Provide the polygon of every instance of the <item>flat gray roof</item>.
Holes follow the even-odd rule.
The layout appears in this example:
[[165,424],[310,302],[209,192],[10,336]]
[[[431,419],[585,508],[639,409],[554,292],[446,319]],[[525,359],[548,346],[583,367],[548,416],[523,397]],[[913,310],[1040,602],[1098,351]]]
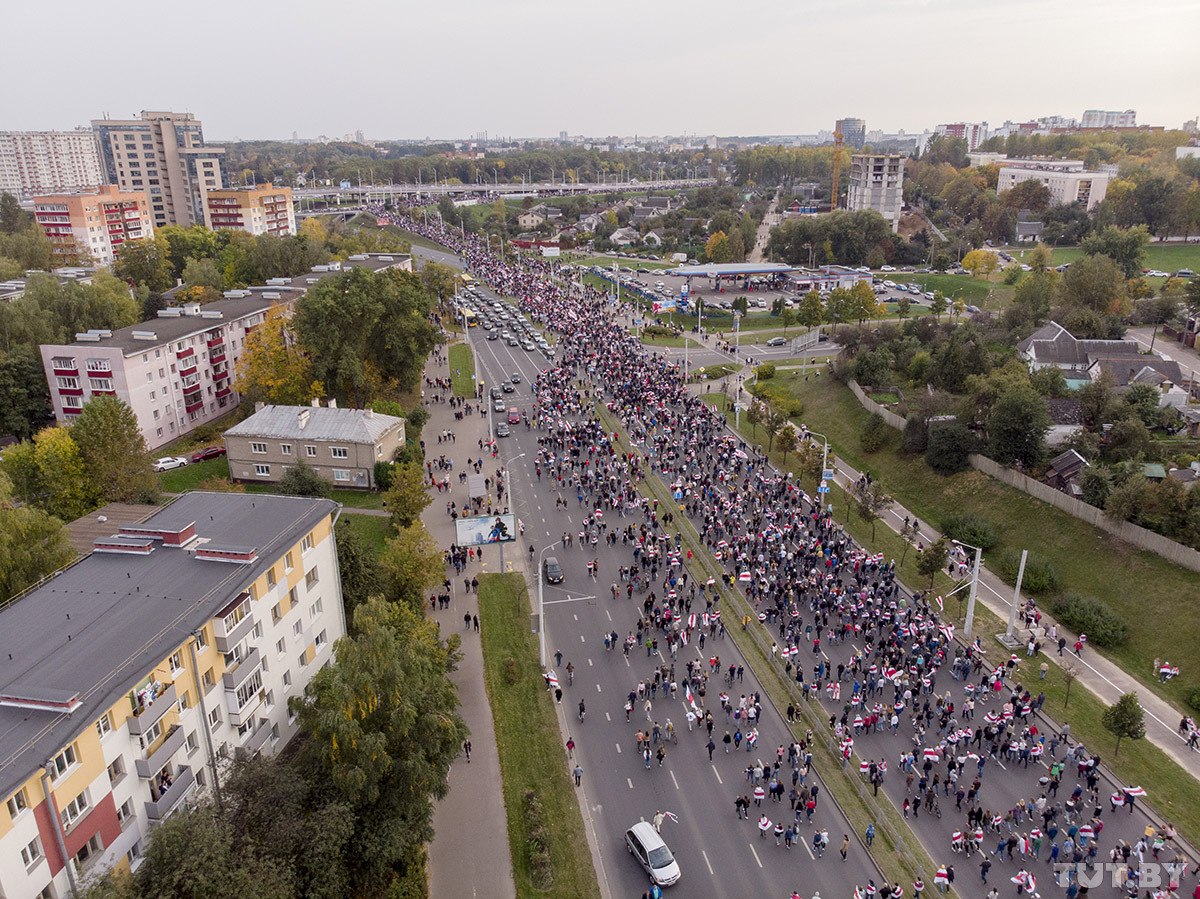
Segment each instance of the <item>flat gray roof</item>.
[[664,273],[686,276],[730,276],[783,273],[794,270],[793,266],[780,263],[731,263],[727,264],[709,264],[693,266],[687,266],[668,270]]
[[274,560],[340,505],[329,500],[259,494],[186,493],[140,525],[174,531],[194,522],[198,536],[222,545],[256,546],[257,561],[245,565],[197,558],[186,549],[158,546],[149,554],[93,553],[0,612],[0,694],[59,702],[78,695],[80,704],[71,714],[0,705],[0,798],[8,795],[138,683],[143,676],[261,575]]

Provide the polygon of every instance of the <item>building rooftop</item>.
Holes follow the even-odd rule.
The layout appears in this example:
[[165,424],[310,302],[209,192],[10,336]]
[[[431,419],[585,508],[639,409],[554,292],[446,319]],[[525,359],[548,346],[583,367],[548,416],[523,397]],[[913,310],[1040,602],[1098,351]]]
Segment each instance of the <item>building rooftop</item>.
[[686,276],[734,276],[783,273],[793,271],[795,267],[780,263],[739,263],[709,264],[681,267],[667,271],[667,274]]
[[[126,539],[130,544],[155,532],[195,533],[180,546],[167,545],[166,538],[154,539],[148,552],[94,552],[0,611],[0,795],[8,795],[59,749],[131,689],[151,669],[256,580],[274,560],[325,517],[341,508],[330,500],[257,494],[187,493],[131,529]],[[253,558],[240,564],[200,556],[205,545],[211,548],[255,548]]]
[[294,406],[266,405],[244,420],[224,432],[226,437],[260,437],[274,439],[290,439],[338,440],[359,444],[374,444],[385,434],[404,422],[401,418],[374,412],[370,409],[341,408],[324,406]]
[[72,547],[81,555],[86,555],[92,551],[95,541],[118,532],[121,527],[140,523],[161,509],[159,505],[145,504],[110,503],[66,525]]

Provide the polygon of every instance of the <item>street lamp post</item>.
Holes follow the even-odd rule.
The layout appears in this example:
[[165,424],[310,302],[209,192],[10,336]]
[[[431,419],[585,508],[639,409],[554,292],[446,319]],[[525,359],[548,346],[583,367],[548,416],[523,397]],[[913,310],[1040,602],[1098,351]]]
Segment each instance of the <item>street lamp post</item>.
[[544,671],[547,665],[546,630],[544,611],[544,580],[542,563],[546,552],[558,545],[559,540],[543,548],[538,555],[537,569],[535,573],[538,579],[539,634],[540,652],[540,664]]
[[979,576],[981,565],[982,548],[956,540],[952,540],[955,544],[965,549],[973,549],[975,553],[966,614],[963,631],[964,638],[968,638],[972,635]]

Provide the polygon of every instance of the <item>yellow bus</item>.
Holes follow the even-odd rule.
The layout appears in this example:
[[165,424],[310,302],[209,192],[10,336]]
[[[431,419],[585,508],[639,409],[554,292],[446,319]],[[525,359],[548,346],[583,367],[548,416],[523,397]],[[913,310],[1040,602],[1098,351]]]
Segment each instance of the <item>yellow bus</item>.
[[467,327],[478,327],[478,319],[476,313],[470,310],[463,310],[463,316],[466,323]]

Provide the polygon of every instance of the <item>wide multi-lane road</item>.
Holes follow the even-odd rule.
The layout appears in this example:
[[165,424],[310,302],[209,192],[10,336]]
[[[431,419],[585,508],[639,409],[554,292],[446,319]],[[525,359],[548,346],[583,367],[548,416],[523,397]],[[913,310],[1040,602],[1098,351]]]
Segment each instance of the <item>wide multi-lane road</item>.
[[[627,656],[618,648],[606,652],[603,636],[615,630],[622,639],[633,630],[643,597],[612,599],[610,585],[618,580],[618,567],[632,562],[628,547],[596,545],[549,548],[567,573],[563,584],[545,586],[548,661],[553,667],[557,651],[563,654],[557,670],[565,692],[563,712],[583,774],[583,806],[598,839],[603,875],[613,896],[641,896],[648,879],[624,849],[623,832],[637,820],[652,820],[657,810],[674,813],[663,826],[663,836],[677,856],[683,872],[679,895],[789,897],[794,889],[806,896],[849,897],[855,885],[882,880],[854,834],[848,862],[842,862],[837,850],[850,828],[821,783],[814,824],[801,828],[797,844],[790,850],[758,835],[757,819],[764,811],[772,821],[793,822],[790,804],[764,801],[762,810],[752,808],[752,820],[737,819],[734,798],[753,792],[744,770],[760,759],[767,762],[789,738],[782,718],[770,707],[759,725],[760,739],[756,751],[723,752],[721,737],[735,726],[721,715],[714,688],[706,700],[718,720],[713,735],[717,748],[710,762],[703,728],[688,733],[684,701],[655,697],[650,717],[664,728],[669,718],[678,732],[678,744],[668,744],[666,762],[646,768],[637,752],[634,733],[652,726],[640,702],[628,722],[624,709],[628,693],[641,681],[650,682],[655,666],[673,661],[637,647]],[[538,553],[560,540],[564,532],[577,536],[583,519],[589,512],[568,495],[565,509],[556,504],[559,494],[534,475],[539,433],[519,425],[500,443],[500,461],[509,468],[514,510],[525,527],[524,541]],[[518,372],[522,381],[504,402],[527,411],[532,403],[531,383],[547,362],[540,353],[527,353],[471,331],[479,378],[487,389]],[[707,642],[703,653],[694,645],[681,648],[674,663],[681,675],[688,658],[704,661],[717,654],[724,665],[742,661],[731,639]],[[820,860],[811,853],[813,831],[828,830],[831,847]],[[749,669],[744,680],[729,688],[734,699],[760,689]],[[527,551],[514,564],[528,566],[531,586],[537,578]],[[598,577],[589,578],[585,563],[599,560]],[[586,702],[586,721],[577,721],[578,701]],[[567,662],[574,666],[574,684],[567,684]],[[615,518],[611,528],[632,522]]]

